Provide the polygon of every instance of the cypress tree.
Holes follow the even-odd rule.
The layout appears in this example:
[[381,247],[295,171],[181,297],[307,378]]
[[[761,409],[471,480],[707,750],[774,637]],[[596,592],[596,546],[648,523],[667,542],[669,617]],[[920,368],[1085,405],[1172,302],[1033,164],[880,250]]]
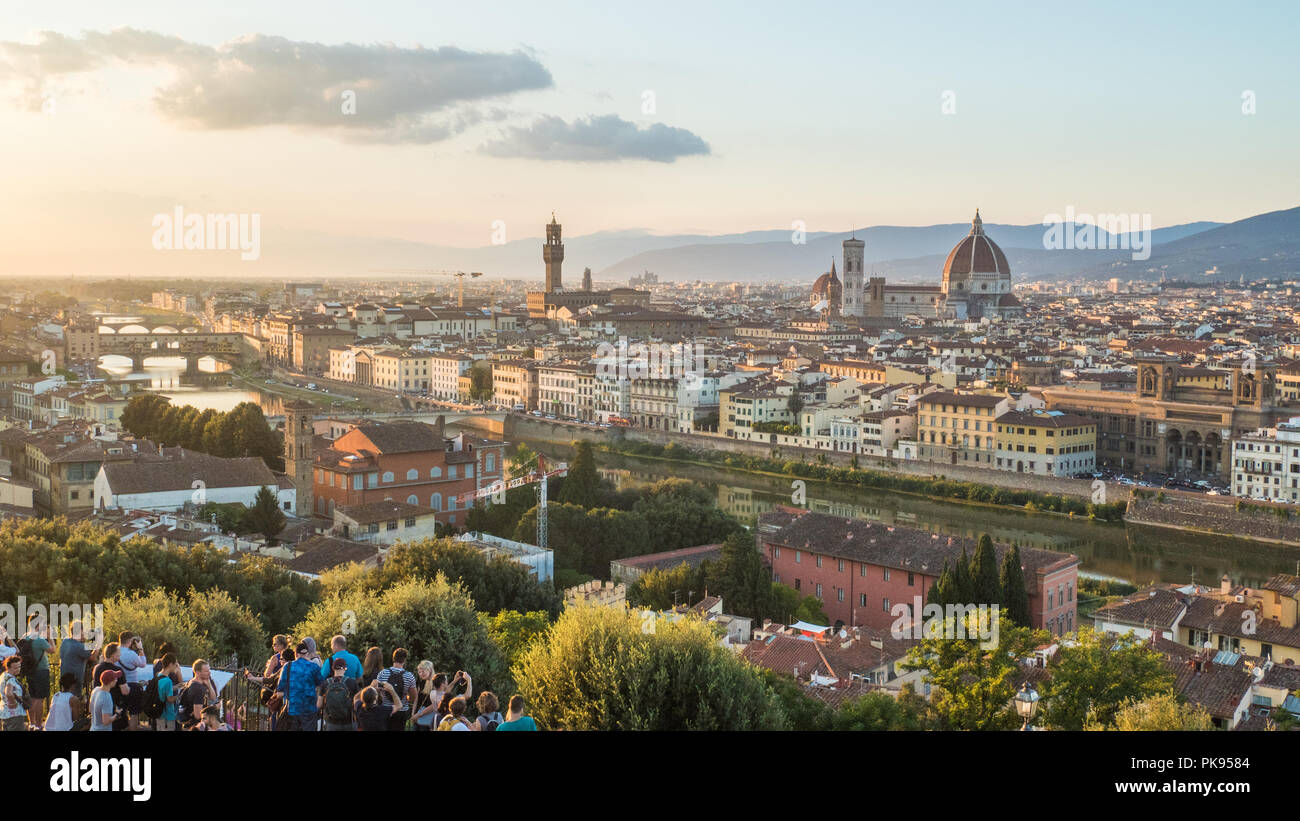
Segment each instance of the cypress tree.
[[966,548],[963,547],[962,554],[954,570],[954,584],[949,598],[946,603],[955,603],[968,604],[974,602],[973,597],[975,592],[969,557]]
[[1002,587],[999,577],[999,571],[992,538],[986,533],[981,535],[972,560],[973,597],[969,603],[991,605],[1002,601]]
[[1013,544],[1004,556],[1000,576],[1002,590],[1001,617],[1009,620],[1018,626],[1030,627],[1030,615],[1028,597],[1018,545]]
[[935,604],[942,608],[951,600],[951,593],[954,582],[953,574],[949,562],[945,560],[943,569],[937,580],[928,590],[926,604]]
[[558,496],[558,502],[574,504],[589,509],[597,505],[601,481],[594,460],[591,443],[585,442],[575,442],[576,454],[570,465],[562,487]]

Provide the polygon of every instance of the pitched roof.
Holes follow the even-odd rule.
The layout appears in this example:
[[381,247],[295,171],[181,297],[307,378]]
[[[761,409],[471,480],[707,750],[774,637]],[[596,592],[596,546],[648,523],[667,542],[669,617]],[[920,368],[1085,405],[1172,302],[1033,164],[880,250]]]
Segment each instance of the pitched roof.
[[1187,602],[1187,597],[1172,587],[1164,586],[1157,586],[1144,589],[1097,609],[1093,614],[1094,619],[1102,618],[1107,621],[1152,628],[1169,629],[1184,610]]
[[202,481],[208,489],[263,486],[278,488],[279,482],[274,474],[259,457],[223,458],[178,448],[166,450],[164,456],[128,462],[109,462],[104,465],[105,476],[113,494],[128,494],[185,490],[191,489],[196,480]]
[[[891,526],[859,519],[850,519],[813,512],[808,512],[798,516],[776,532],[764,538],[768,543],[859,562],[937,576],[941,573],[944,562],[958,558],[964,546],[969,555],[977,547],[977,540],[929,533],[919,529]],[[1077,556],[1027,547],[1020,547],[1022,568],[1029,573],[1060,569],[1079,562]],[[996,560],[1000,563],[1008,545],[995,543]],[[780,521],[789,515],[784,513],[770,519]],[[765,513],[759,520],[764,525],[770,518]]]
[[639,568],[643,570],[658,569],[664,570],[674,568],[684,562],[693,568],[699,566],[704,560],[715,560],[721,556],[722,544],[707,544],[675,550],[624,558],[614,561],[615,564],[626,567]]
[[1277,592],[1288,597],[1294,597],[1300,594],[1300,576],[1280,573],[1278,573],[1269,579],[1262,587],[1262,589]]
[[[1287,628],[1270,618],[1261,618],[1257,612],[1253,618],[1245,615],[1247,611],[1254,611],[1249,603],[1232,601],[1217,597],[1197,597],[1189,603],[1187,612],[1182,621],[1181,626],[1216,634],[1255,640],[1265,643],[1291,648],[1300,648],[1300,626]],[[1254,625],[1254,632],[1247,632],[1247,625]],[[1279,655],[1288,658],[1292,655],[1282,651]]]
[[832,670],[819,651],[814,641],[806,638],[777,634],[764,639],[757,639],[747,645],[741,655],[755,665],[805,681],[814,673],[823,676],[832,676]]
[[374,545],[326,535],[316,535],[299,543],[294,547],[300,553],[296,557],[283,563],[287,569],[300,573],[319,574],[324,571],[349,563],[365,563],[378,557],[378,548]]
[[340,506],[336,509],[341,515],[359,524],[366,524],[420,516],[432,515],[436,512],[430,508],[394,500],[384,500],[357,505]]
[[445,439],[437,427],[420,422],[405,421],[383,423],[363,423],[355,428],[372,442],[381,453],[392,454],[445,449]]

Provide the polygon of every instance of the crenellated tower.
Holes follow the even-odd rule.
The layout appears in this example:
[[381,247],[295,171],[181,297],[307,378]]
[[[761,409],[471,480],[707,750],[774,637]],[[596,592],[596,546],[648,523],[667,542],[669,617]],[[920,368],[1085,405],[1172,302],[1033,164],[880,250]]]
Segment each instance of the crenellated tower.
[[545,291],[549,293],[562,290],[562,276],[561,272],[564,255],[564,247],[562,241],[562,226],[557,222],[553,212],[552,221],[546,227],[546,239],[543,249],[543,258],[546,266],[545,275]]

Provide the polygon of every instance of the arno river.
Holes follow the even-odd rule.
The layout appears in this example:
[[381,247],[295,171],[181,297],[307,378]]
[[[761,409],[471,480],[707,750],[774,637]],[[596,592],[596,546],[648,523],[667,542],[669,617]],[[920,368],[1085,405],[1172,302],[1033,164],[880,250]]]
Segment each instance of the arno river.
[[[807,481],[805,507],[815,511],[974,538],[987,531],[995,540],[1073,553],[1080,557],[1085,575],[1115,578],[1141,585],[1154,581],[1216,585],[1225,572],[1236,582],[1256,587],[1277,572],[1298,573],[1300,549],[1219,536],[1179,532],[1137,525],[1105,524],[1047,514],[983,507]],[[791,480],[728,470],[596,452],[599,466],[614,482],[651,482],[674,477],[686,478],[710,488],[722,509],[751,525],[758,514],[792,502]],[[255,392],[225,389],[208,390],[174,387],[170,372],[149,373],[153,389],[171,395],[179,403],[227,410],[240,400],[260,401],[267,413],[280,413],[278,397]],[[530,447],[560,461],[572,458],[570,447],[529,442]]]
[[[1270,544],[1135,525],[1099,523],[1077,518],[951,503],[880,491],[865,490],[807,481],[805,507],[814,511],[974,538],[986,532],[999,541],[1073,553],[1080,557],[1084,575],[1114,578],[1141,585],[1153,582],[1195,582],[1215,586],[1225,572],[1237,583],[1256,587],[1277,572],[1297,573],[1300,550]],[[791,480],[714,468],[597,452],[597,461],[604,474],[616,482],[651,482],[674,477],[700,482],[714,493],[719,507],[750,525],[758,514],[792,502]],[[558,460],[572,457],[570,447],[530,443],[530,447]]]

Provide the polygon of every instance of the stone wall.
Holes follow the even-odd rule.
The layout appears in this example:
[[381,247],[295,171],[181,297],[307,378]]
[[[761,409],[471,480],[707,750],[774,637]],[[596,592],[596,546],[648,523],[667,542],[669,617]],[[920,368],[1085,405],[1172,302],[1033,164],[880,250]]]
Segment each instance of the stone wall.
[[[1140,524],[1196,529],[1243,538],[1277,541],[1300,546],[1300,510],[1288,505],[1257,502],[1246,502],[1255,509],[1236,510],[1236,499],[1229,497],[1213,497],[1200,494],[1163,491],[1163,502],[1157,491],[1147,498],[1134,497],[1130,502],[1126,520]],[[1278,515],[1275,510],[1291,514],[1287,519]]]

